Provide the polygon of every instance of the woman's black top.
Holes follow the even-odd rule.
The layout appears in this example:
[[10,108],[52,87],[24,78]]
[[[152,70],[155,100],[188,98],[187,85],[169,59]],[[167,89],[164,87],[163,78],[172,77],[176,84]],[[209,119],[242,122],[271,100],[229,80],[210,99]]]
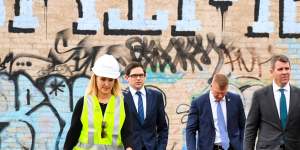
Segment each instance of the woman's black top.
[[[83,98],[79,99],[76,105],[72,116],[71,125],[66,137],[66,139],[64,145],[64,150],[72,150],[74,146],[75,147],[78,142],[80,134],[81,134],[82,126],[81,119],[80,121],[83,106],[84,98],[82,97]],[[132,140],[131,136],[132,130],[132,126],[129,112],[127,104],[124,101],[125,113],[126,115],[124,123],[121,130],[121,135],[123,144],[125,148],[128,147],[132,147]],[[105,112],[107,104],[100,103],[100,105],[102,112]]]

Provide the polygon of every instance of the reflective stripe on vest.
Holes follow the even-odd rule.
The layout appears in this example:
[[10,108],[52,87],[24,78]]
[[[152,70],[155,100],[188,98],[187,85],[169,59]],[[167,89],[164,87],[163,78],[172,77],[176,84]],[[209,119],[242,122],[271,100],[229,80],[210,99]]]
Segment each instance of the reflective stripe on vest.
[[[74,149],[79,150],[92,149],[90,150],[98,149],[111,150],[124,149],[122,145],[120,131],[125,119],[124,100],[119,97],[112,96],[107,104],[106,109],[104,116],[102,116],[102,111],[97,98],[91,96],[87,96],[84,100],[83,108],[81,117],[81,121],[83,125],[80,137],[78,143]],[[106,137],[101,137],[102,125],[103,119],[109,127],[105,128],[106,133]]]

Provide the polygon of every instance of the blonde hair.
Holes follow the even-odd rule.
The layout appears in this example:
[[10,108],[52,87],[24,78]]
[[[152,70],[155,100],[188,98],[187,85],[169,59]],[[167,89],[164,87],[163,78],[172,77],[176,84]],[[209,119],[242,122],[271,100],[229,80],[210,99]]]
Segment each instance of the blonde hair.
[[[91,77],[88,85],[86,89],[85,93],[86,97],[88,95],[94,96],[97,96],[98,90],[96,82],[96,75],[93,73]],[[115,96],[120,96],[121,94],[121,86],[119,81],[117,80],[119,79],[114,79],[114,81],[115,81],[112,89],[111,94]]]

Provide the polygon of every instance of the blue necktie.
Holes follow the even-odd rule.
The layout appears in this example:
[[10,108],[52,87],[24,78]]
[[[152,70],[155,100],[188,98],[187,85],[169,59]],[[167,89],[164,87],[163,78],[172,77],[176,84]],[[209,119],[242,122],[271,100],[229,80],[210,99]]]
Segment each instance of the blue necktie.
[[144,115],[143,102],[142,98],[141,93],[142,92],[138,91],[136,93],[138,96],[138,112],[139,118],[141,123],[143,124],[144,119]]
[[285,129],[286,126],[287,114],[286,98],[284,92],[284,88],[283,90],[282,88],[278,90],[281,92],[280,103],[280,115],[282,128]]
[[221,103],[219,102],[217,102],[217,119],[218,123],[217,124],[219,128],[221,137],[221,144],[224,150],[228,150],[229,146],[229,139],[227,130],[224,117],[221,106]]

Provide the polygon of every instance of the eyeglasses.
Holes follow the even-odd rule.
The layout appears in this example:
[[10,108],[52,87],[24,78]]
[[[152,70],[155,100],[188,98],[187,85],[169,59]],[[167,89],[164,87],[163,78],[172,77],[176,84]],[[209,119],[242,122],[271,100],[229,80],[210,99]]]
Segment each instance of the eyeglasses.
[[129,77],[134,78],[139,78],[137,77],[144,78],[145,76],[145,74],[132,74],[130,75],[129,76]]
[[104,121],[102,121],[102,127],[101,134],[101,138],[105,138],[107,135],[107,133],[105,131],[106,126],[107,128],[107,123]]

